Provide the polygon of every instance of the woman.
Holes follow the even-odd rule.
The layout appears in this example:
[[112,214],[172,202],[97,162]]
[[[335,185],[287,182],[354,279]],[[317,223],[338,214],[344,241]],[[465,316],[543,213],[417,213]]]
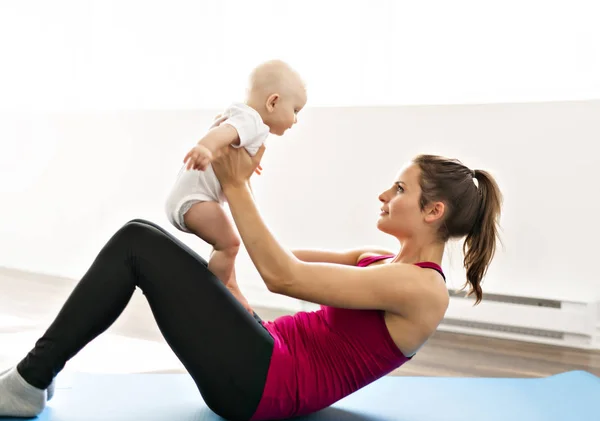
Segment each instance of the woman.
[[482,299],[481,281],[494,255],[502,196],[493,178],[485,171],[471,170],[457,161],[429,155],[417,156],[379,197],[382,205],[377,229],[397,238],[402,246],[397,254],[368,248],[341,252],[309,251],[289,252],[276,241],[259,215],[248,182],[264,151],[264,146],[253,159],[245,151],[228,148],[213,163],[245,246],[269,291],[323,305],[318,312],[301,312],[265,323],[252,316],[208,270],[206,262],[183,244],[151,222],[130,220],[109,240],[63,306],[53,323],[21,362],[0,378],[0,415],[33,416],[41,412],[53,392],[53,380],[65,363],[118,318],[138,286],[143,291],[164,337],[196,383],[209,409],[229,420],[282,419],[318,411],[383,376],[410,360],[436,329],[443,318],[449,302],[441,261],[447,239],[465,237],[465,264],[468,284],[478,303]]

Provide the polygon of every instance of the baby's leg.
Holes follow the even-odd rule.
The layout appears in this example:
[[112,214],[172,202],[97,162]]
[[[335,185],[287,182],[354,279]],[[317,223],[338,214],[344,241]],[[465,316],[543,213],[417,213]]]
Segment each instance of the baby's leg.
[[210,257],[208,265],[209,270],[226,285],[235,277],[234,267],[235,261],[240,245],[240,240],[222,206],[216,202],[207,201],[194,204],[186,213],[184,217],[184,221],[187,228],[199,237],[213,246],[214,250]]

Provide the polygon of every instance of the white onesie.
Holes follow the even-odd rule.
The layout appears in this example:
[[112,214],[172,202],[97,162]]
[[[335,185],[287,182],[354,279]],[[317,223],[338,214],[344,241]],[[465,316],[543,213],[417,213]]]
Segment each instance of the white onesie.
[[[211,164],[204,171],[196,170],[186,170],[186,164],[184,164],[179,173],[175,183],[167,199],[165,208],[168,220],[178,229],[185,232],[189,232],[184,223],[184,215],[194,203],[205,201],[213,201],[223,204],[226,200]],[[253,157],[268,137],[270,130],[256,110],[244,104],[236,103],[225,109],[221,116],[228,118],[220,124],[229,124],[237,130],[240,140],[239,145],[231,145],[235,147],[244,147]]]

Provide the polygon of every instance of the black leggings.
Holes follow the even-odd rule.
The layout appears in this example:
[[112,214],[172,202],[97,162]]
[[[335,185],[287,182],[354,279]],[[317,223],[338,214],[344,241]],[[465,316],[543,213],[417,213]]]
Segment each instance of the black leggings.
[[46,389],[68,360],[78,353],[83,347],[113,324],[128,304],[136,287],[140,287],[148,301],[155,319],[166,341],[191,375],[208,407],[223,418],[234,420],[247,420],[252,416],[261,398],[273,349],[273,339],[268,332],[233,296],[207,268],[208,263],[163,229],[145,220],[133,220],[124,225],[107,243],[71,294],[54,321],[17,368],[25,380],[37,388]]

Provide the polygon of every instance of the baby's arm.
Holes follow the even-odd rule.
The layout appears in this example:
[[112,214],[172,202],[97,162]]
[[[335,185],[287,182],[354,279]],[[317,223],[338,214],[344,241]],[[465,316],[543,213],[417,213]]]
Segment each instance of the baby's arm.
[[230,145],[238,145],[240,140],[238,132],[232,125],[227,124],[223,124],[211,130],[203,137],[199,140],[198,145],[203,145],[209,149],[214,154],[223,147]]
[[235,145],[239,144],[240,139],[237,131],[232,125],[224,124],[212,129],[204,136],[197,143],[188,153],[184,159],[184,164],[187,163],[187,169],[195,169],[204,170],[208,165],[217,151],[223,147],[230,145]]

